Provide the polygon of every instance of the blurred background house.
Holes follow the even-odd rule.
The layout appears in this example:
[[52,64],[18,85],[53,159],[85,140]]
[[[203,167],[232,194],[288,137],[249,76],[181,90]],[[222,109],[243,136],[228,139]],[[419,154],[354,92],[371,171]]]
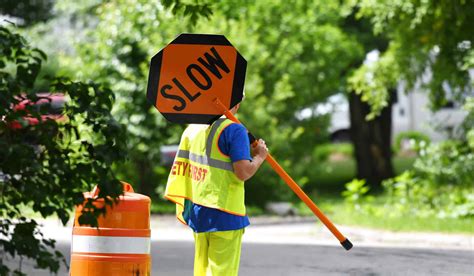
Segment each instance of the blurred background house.
[[[436,142],[459,135],[460,127],[468,112],[463,110],[460,104],[454,101],[450,101],[446,106],[435,112],[429,110],[429,102],[428,95],[421,91],[417,91],[409,93],[405,93],[399,88],[392,111],[392,142],[401,132],[416,131],[422,133],[429,137],[432,141]],[[330,123],[328,129],[332,142],[350,142],[350,128],[349,105],[345,96],[341,94],[337,94],[330,97],[326,103],[318,104],[312,109],[303,109],[297,116],[302,119],[312,116],[314,113],[319,115],[330,114]]]

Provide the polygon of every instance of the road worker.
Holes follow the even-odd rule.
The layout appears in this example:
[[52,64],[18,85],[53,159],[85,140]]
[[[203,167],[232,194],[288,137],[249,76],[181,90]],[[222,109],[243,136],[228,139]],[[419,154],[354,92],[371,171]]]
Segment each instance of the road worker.
[[[194,231],[195,247],[194,276],[207,275],[217,276],[222,275],[228,276],[238,275],[240,259],[242,236],[244,232],[244,228],[250,224],[246,212],[244,201],[244,182],[253,176],[266,158],[268,150],[263,140],[259,140],[251,150],[247,131],[243,126],[222,117],[210,125],[189,125],[182,135],[178,151],[169,176],[165,193],[166,198],[176,203],[176,213],[178,220],[187,225]],[[230,110],[234,115],[239,108],[240,103]]]

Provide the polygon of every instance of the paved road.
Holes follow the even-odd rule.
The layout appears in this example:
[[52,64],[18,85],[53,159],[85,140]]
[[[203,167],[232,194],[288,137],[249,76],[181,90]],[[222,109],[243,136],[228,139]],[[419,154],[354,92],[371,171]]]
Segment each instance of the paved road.
[[[366,229],[354,227],[340,226],[340,230],[356,245],[351,251],[345,251],[322,225],[311,220],[296,218],[279,218],[263,217],[252,219],[252,225],[245,231],[240,270],[240,275],[393,275],[474,275],[474,235],[461,235],[434,233],[408,233]],[[151,221],[152,237],[153,275],[192,275],[193,259],[193,250],[192,231],[177,222],[173,216],[154,216]],[[68,258],[71,238],[71,225],[64,227],[57,221],[43,221],[43,233],[48,237],[58,239],[58,247]],[[27,260],[23,262],[23,271],[30,275],[50,275],[45,271],[34,270],[31,262]],[[67,275],[67,270],[64,266],[58,275]]]
[[[461,250],[413,249],[401,248],[367,247],[356,247],[348,252],[338,246],[305,245],[252,243],[243,243],[240,275],[365,275],[474,275],[474,251]],[[153,267],[153,275],[192,275],[193,257],[193,243],[189,241],[153,241],[152,245]],[[46,272],[31,269],[32,265],[25,261],[23,265],[29,275],[50,275]],[[62,242],[57,245],[65,255],[69,255],[69,243]],[[67,275],[67,270],[63,267],[59,275]]]

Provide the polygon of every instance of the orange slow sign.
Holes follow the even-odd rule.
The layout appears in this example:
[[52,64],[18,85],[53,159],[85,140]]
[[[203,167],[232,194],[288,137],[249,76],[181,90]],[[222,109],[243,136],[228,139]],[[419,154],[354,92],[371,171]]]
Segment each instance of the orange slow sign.
[[223,35],[188,34],[181,34],[152,58],[151,62],[147,92],[147,98],[169,121],[179,123],[189,123],[210,124],[223,114],[213,105],[213,101],[216,97],[229,109],[239,103],[242,99],[246,68],[246,61]]

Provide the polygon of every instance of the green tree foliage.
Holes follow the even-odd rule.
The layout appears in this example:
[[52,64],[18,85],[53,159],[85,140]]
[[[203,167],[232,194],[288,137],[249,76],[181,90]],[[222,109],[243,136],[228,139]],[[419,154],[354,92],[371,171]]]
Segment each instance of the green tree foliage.
[[[196,27],[196,32],[212,32],[225,34],[248,61],[246,85],[246,97],[239,112],[243,122],[256,136],[264,138],[269,146],[270,151],[302,187],[310,180],[307,176],[317,163],[312,154],[313,148],[328,139],[327,132],[328,116],[314,113],[312,117],[302,120],[297,119],[296,113],[305,108],[314,109],[315,104],[323,102],[330,96],[343,90],[345,85],[344,72],[349,69],[351,64],[363,51],[359,44],[339,27],[343,22],[343,15],[349,12],[344,5],[319,1],[298,1],[294,2],[282,1],[224,1],[215,5],[214,13],[211,22],[199,22]],[[247,182],[246,197],[248,202],[262,204],[267,200],[287,200],[295,198],[282,180],[267,166],[263,166],[257,175]]]
[[[392,95],[395,87],[404,84],[405,92],[415,90],[426,90],[431,98],[431,108],[437,109],[443,106],[449,101],[456,101],[461,103],[467,94],[473,94],[467,69],[472,68],[472,23],[473,5],[467,1],[416,1],[381,1],[359,0],[348,2],[353,4],[356,22],[370,22],[374,34],[384,37],[389,42],[387,47],[377,48],[381,54],[376,62],[362,65],[354,72],[349,80],[348,89],[355,92],[350,96],[351,110],[351,120],[359,178],[365,178],[371,183],[373,178],[378,181],[392,176],[391,161],[390,143]],[[365,34],[361,37],[366,37],[371,32],[365,28]],[[371,172],[377,172],[376,175],[371,176]],[[379,171],[380,166],[386,169]]]
[[[223,33],[238,49],[248,61],[248,70],[246,82],[246,98],[239,113],[245,125],[258,136],[265,138],[270,146],[272,152],[302,185],[309,180],[303,174],[312,167],[312,148],[318,143],[327,139],[325,132],[328,121],[328,116],[317,115],[305,120],[297,120],[295,113],[306,107],[311,108],[317,103],[325,101],[327,97],[344,89],[345,82],[341,75],[351,67],[351,62],[363,54],[362,48],[337,26],[344,23],[342,15],[351,11],[339,4],[308,1],[300,1],[294,4],[283,1],[223,1],[212,5],[213,15],[207,19],[203,17],[194,24],[192,18],[176,16],[159,4],[140,0],[125,0],[112,3],[108,2],[97,7],[94,15],[99,21],[88,34],[85,42],[79,42],[78,52],[80,57],[79,66],[72,61],[75,68],[81,68],[77,75],[109,83],[117,96],[116,113],[120,121],[128,126],[130,157],[129,177],[136,176],[145,189],[153,187],[160,183],[164,184],[167,172],[159,168],[159,149],[162,144],[177,143],[182,127],[167,123],[159,113],[145,101],[149,59],[181,32]],[[256,178],[249,183],[247,197],[251,203],[263,202],[261,195],[266,194],[268,198],[281,199],[292,197],[284,185],[267,166]]]
[[157,185],[165,183],[168,171],[164,169],[160,163],[160,149],[162,145],[177,143],[183,126],[173,124],[169,124],[146,99],[146,90],[150,59],[175,36],[185,30],[185,26],[190,22],[189,10],[196,11],[206,10],[205,6],[188,6],[179,1],[172,2],[166,1],[167,5],[178,13],[186,13],[186,18],[181,22],[173,18],[173,14],[160,4],[153,1],[130,0],[100,3],[94,6],[92,14],[79,14],[85,20],[96,22],[91,28],[86,30],[86,39],[77,43],[76,50],[80,58],[70,60],[69,67],[79,69],[75,71],[76,78],[91,79],[109,84],[117,98],[114,114],[120,122],[127,126],[128,151],[128,162],[120,164],[117,170],[120,175],[134,183],[138,183],[138,191],[151,196],[155,195]]
[[[64,261],[62,255],[54,249],[54,240],[44,238],[35,220],[24,216],[23,211],[30,208],[44,217],[56,215],[65,225],[69,219],[71,209],[78,204],[85,203],[86,208],[79,220],[81,224],[96,225],[97,215],[104,214],[105,210],[94,207],[95,200],[104,200],[110,206],[121,192],[121,186],[111,169],[112,164],[124,156],[123,127],[116,122],[110,113],[115,98],[111,90],[99,84],[75,82],[62,78],[56,79],[50,91],[63,94],[66,99],[62,120],[48,119],[48,108],[42,108],[51,103],[51,98],[32,89],[46,57],[41,50],[30,47],[23,37],[13,31],[11,27],[0,27],[0,251],[3,251],[0,266],[0,274],[5,275],[10,270],[3,262],[9,257],[30,258],[36,261],[36,266],[57,272],[60,260]],[[93,185],[98,185],[100,192],[98,198],[84,201],[83,192],[92,189]],[[21,275],[21,267],[13,272]],[[39,123],[30,123],[36,119]],[[18,108],[24,104],[24,108]]]
[[[400,80],[404,80],[408,90],[414,87],[419,80],[428,90],[433,108],[437,109],[445,105],[448,100],[456,100],[461,103],[467,94],[472,94],[472,80],[469,76],[468,70],[473,67],[473,58],[474,54],[473,45],[474,36],[472,26],[474,19],[474,5],[469,1],[462,0],[422,1],[413,0],[379,1],[359,0],[356,5],[360,8],[358,16],[369,19],[375,33],[383,33],[390,41],[388,50],[382,54],[379,60],[371,65],[362,66],[352,78],[351,82],[357,93],[362,94],[362,99],[371,105],[373,112],[369,117],[379,113],[382,108],[388,105],[389,94],[388,89],[395,86]],[[448,95],[444,85],[449,85],[452,95]]]
[[179,0],[164,0],[160,2],[164,7],[171,10],[173,14],[178,15],[189,18],[191,25],[195,25],[199,18],[209,18],[212,14],[211,4],[206,2],[202,2],[198,1],[194,2],[187,2]]
[[473,69],[473,33],[472,28],[474,5],[468,1],[370,1],[362,0],[355,3],[359,9],[358,16],[370,20],[374,33],[383,33],[389,40],[389,47],[374,64],[362,66],[352,77],[351,85],[372,108],[369,118],[379,113],[381,109],[390,104],[388,89],[402,80],[405,84],[407,92],[411,89],[425,89],[429,95],[432,109],[436,110],[442,107],[449,101],[461,103],[466,102],[465,106],[469,113],[464,122],[464,134],[460,140],[450,140],[435,144],[419,143],[419,156],[413,170],[386,182],[384,186],[398,206],[406,211],[423,215],[436,213],[440,216],[450,216],[457,217],[472,216],[473,211],[472,198],[472,182],[473,149],[469,142],[473,126],[472,111],[469,107],[474,93],[472,89],[473,80],[468,71]]
[[17,23],[23,26],[30,26],[37,23],[46,21],[52,17],[53,12],[52,12],[55,0],[3,0],[0,6],[0,14],[8,15],[21,20]]

